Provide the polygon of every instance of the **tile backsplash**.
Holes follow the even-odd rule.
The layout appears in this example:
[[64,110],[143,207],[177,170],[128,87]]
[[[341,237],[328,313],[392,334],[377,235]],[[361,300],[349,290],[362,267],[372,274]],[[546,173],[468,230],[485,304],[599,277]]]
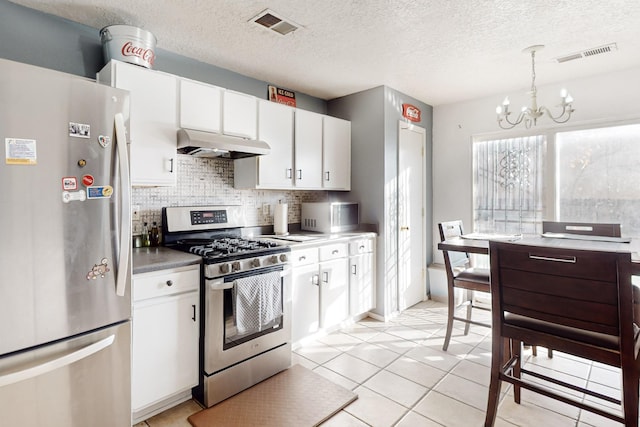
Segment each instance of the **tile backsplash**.
[[288,204],[288,224],[300,223],[300,206],[302,202],[326,201],[328,197],[327,191],[273,190],[242,190],[233,188],[234,170],[234,162],[228,159],[208,158],[198,158],[186,155],[178,155],[177,183],[175,187],[133,187],[132,192],[132,205],[140,206],[140,219],[133,221],[133,234],[141,233],[144,221],[150,226],[154,222],[161,226],[161,208],[168,206],[236,205],[244,206],[247,226],[259,226],[272,225],[274,205],[280,202]]

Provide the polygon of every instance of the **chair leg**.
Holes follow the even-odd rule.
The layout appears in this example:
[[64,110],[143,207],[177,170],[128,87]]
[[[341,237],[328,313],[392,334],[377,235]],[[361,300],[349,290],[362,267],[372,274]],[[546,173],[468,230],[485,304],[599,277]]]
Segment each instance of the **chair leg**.
[[472,297],[474,296],[469,297],[469,291],[465,291],[467,292],[467,299],[466,297],[467,303],[467,310],[466,315],[467,323],[465,324],[464,335],[468,335],[470,328],[470,323],[472,315],[472,307],[473,309],[472,302]]
[[455,307],[455,294],[454,289],[450,287],[449,289],[448,302],[448,313],[447,326],[444,344],[443,345],[443,351],[447,351],[451,337],[454,319],[453,319]]
[[[638,418],[639,412],[638,408],[639,402],[639,389],[640,381],[637,373],[630,375],[623,370],[622,375],[623,397],[622,395],[624,418],[626,427],[638,427]],[[632,367],[631,370],[634,371],[638,368]]]
[[549,348],[550,349],[547,349],[548,354],[548,358],[553,358],[553,350]]
[[[521,341],[512,340],[511,345],[512,352],[513,356],[517,358],[517,362],[513,367],[513,377],[520,379],[521,377],[521,365],[522,345]],[[518,384],[514,384],[514,399],[515,403],[520,404],[521,398],[521,388]]]
[[537,356],[537,346],[533,345],[531,346],[532,350],[532,354],[533,356]]
[[492,336],[492,353],[490,379],[487,408],[485,419],[485,427],[492,427],[495,422],[499,401],[501,384],[500,373],[503,364],[506,357],[505,344],[508,344],[507,340],[499,336]]

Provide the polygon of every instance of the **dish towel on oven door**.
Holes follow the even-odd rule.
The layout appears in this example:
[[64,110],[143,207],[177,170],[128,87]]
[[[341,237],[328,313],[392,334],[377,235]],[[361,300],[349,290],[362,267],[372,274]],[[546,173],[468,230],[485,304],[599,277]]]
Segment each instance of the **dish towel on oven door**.
[[235,280],[233,290],[233,298],[236,326],[238,333],[242,335],[259,332],[266,328],[272,327],[274,320],[278,319],[282,314],[282,300],[281,273],[279,271],[269,273],[251,276]]

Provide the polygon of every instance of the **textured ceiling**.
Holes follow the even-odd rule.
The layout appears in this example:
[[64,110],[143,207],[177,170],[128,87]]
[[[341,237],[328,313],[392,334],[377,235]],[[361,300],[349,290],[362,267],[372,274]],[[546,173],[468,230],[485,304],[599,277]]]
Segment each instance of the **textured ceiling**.
[[[640,0],[492,0],[200,0],[12,0],[14,2],[99,29],[111,24],[129,24],[151,31],[158,39],[157,47],[278,85],[324,99],[330,99],[384,84],[434,106],[495,94],[529,90],[531,76],[530,57],[522,53],[522,48],[541,43],[546,47],[536,55],[537,84],[557,83],[612,71],[640,67]],[[299,30],[284,36],[257,26],[249,20],[268,8],[302,26]],[[615,42],[619,49],[614,52],[559,64],[553,58]]]

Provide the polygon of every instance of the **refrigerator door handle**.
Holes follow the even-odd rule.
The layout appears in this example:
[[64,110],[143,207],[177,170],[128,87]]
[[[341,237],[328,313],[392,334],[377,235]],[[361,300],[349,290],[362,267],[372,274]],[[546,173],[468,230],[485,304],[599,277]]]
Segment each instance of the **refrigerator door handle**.
[[16,383],[51,372],[55,370],[63,367],[90,356],[112,345],[116,335],[112,335],[99,341],[84,347],[78,350],[73,351],[65,355],[28,368],[0,376],[0,387],[2,387]]
[[130,205],[130,190],[129,165],[127,152],[126,135],[124,120],[122,113],[115,114],[115,122],[116,144],[119,159],[121,206],[120,242],[116,284],[116,294],[124,297],[126,288],[128,265],[130,254],[131,216]]

